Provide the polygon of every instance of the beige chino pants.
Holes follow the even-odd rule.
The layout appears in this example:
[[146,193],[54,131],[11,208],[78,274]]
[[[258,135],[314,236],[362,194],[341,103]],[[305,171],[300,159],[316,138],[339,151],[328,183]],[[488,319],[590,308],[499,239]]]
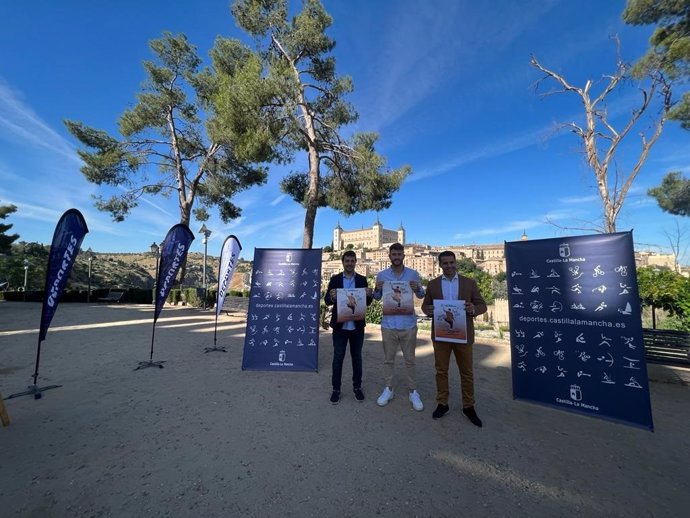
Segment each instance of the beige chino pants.
[[417,326],[409,329],[393,329],[381,328],[384,354],[384,382],[386,386],[392,387],[394,374],[394,366],[395,358],[399,348],[402,352],[405,363],[407,378],[407,384],[409,391],[416,390],[416,378],[415,355],[417,331]]

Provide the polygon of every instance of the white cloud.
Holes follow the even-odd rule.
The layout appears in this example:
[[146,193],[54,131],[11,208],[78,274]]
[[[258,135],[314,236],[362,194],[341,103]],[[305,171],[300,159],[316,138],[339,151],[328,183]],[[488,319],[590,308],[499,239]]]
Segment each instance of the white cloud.
[[569,204],[582,204],[594,202],[599,200],[601,198],[597,195],[588,195],[590,196],[570,197],[561,198],[557,201],[560,203]]
[[271,206],[275,206],[277,205],[285,199],[287,195],[286,194],[282,194],[278,196],[268,204]]
[[548,131],[546,128],[542,128],[520,135],[514,136],[476,150],[470,151],[455,157],[452,157],[444,163],[431,168],[423,169],[410,175],[406,181],[413,182],[447,173],[467,164],[481,160],[501,155],[538,144],[546,138]]
[[77,165],[81,163],[72,145],[43,121],[34,111],[31,107],[27,105],[21,100],[20,96],[5,80],[0,77],[0,139],[8,141],[18,142],[31,148],[40,147],[58,154]]

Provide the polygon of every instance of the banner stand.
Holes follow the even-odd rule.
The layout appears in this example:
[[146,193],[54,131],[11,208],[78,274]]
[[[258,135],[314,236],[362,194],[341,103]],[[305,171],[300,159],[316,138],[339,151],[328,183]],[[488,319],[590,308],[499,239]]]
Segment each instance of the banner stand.
[[72,208],[63,213],[56,226],[51,244],[46,273],[46,278],[42,308],[35,366],[33,377],[33,385],[28,386],[28,390],[10,395],[5,399],[9,399],[26,395],[32,395],[36,400],[42,398],[42,392],[59,387],[63,385],[51,385],[43,387],[38,387],[37,382],[42,341],[46,338],[49,327],[58,305],[59,300],[79,251],[80,247],[88,228],[82,214],[76,209]]
[[141,361],[138,366],[133,370],[140,370],[145,368],[152,367],[165,368],[161,364],[166,362],[164,361]]
[[154,320],[152,331],[152,336],[150,354],[150,359],[147,361],[140,361],[138,365],[134,370],[139,370],[150,367],[157,367],[161,369],[165,367],[161,364],[166,362],[164,361],[152,361],[153,353],[153,349],[155,333],[155,322]]
[[62,385],[52,385],[44,387],[38,387],[37,385],[38,369],[40,357],[41,339],[39,338],[37,349],[37,355],[36,360],[35,371],[33,375],[33,385],[28,386],[28,390],[18,393],[12,394],[4,399],[10,399],[26,395],[33,395],[35,399],[39,399],[42,397],[41,393],[47,390],[58,388],[62,387]]
[[193,234],[185,224],[179,223],[170,228],[160,247],[161,256],[156,275],[153,325],[149,361],[140,361],[134,371],[152,367],[162,369],[164,361],[153,361],[153,355],[156,323],[168,295],[179,270],[182,264],[186,262],[189,247],[194,238]]
[[51,385],[43,387],[39,387],[36,385],[29,385],[27,391],[12,394],[4,399],[7,400],[18,397],[26,395],[33,395],[35,399],[39,399],[42,397],[41,393],[48,390],[62,387],[62,385]]
[[214,328],[214,336],[213,347],[205,347],[204,352],[204,353],[215,352],[213,351],[223,352],[227,352],[226,347],[224,346],[217,346],[217,313],[216,316]]
[[218,273],[218,288],[215,312],[213,347],[205,347],[204,353],[214,352],[214,351],[227,353],[226,346],[217,346],[217,331],[218,317],[221,311],[226,294],[234,269],[236,262],[242,247],[238,239],[235,235],[230,235],[224,241],[221,250]]

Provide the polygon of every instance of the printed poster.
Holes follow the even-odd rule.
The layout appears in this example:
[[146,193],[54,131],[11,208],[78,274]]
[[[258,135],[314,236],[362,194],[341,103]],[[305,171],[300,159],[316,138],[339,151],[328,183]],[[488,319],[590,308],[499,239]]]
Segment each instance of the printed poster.
[[510,319],[513,395],[515,399],[528,400],[561,409],[629,424],[653,430],[648,378],[642,335],[641,312],[631,231],[618,233],[511,242],[505,243]]
[[409,315],[414,314],[414,303],[412,290],[408,281],[384,281],[382,291],[382,310],[384,315]]
[[242,366],[242,370],[318,371],[318,354],[321,275],[321,249],[255,249]]
[[366,288],[344,288],[342,289],[336,289],[336,299],[338,311],[337,316],[337,323],[343,323],[349,321],[357,321],[364,320],[367,306],[366,303]]
[[465,300],[446,300],[434,299],[434,340],[455,343],[467,343],[467,330]]

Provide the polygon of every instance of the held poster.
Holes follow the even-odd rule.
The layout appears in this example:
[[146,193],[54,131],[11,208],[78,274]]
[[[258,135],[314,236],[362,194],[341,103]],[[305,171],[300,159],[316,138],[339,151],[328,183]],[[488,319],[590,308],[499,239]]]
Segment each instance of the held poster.
[[384,315],[409,315],[414,314],[414,303],[412,290],[408,281],[384,281],[382,291],[382,311]]
[[242,368],[243,370],[318,371],[318,353],[321,270],[321,249],[255,249]]
[[353,321],[364,320],[367,307],[366,300],[366,288],[348,288],[346,289],[336,289],[336,295],[338,312],[337,315],[337,323],[343,323],[349,321]]
[[558,408],[653,430],[647,371],[644,350],[632,233],[617,233],[505,243],[510,317],[512,372],[514,398],[531,401]]
[[465,300],[446,300],[434,299],[434,340],[457,343],[467,343],[467,332]]

